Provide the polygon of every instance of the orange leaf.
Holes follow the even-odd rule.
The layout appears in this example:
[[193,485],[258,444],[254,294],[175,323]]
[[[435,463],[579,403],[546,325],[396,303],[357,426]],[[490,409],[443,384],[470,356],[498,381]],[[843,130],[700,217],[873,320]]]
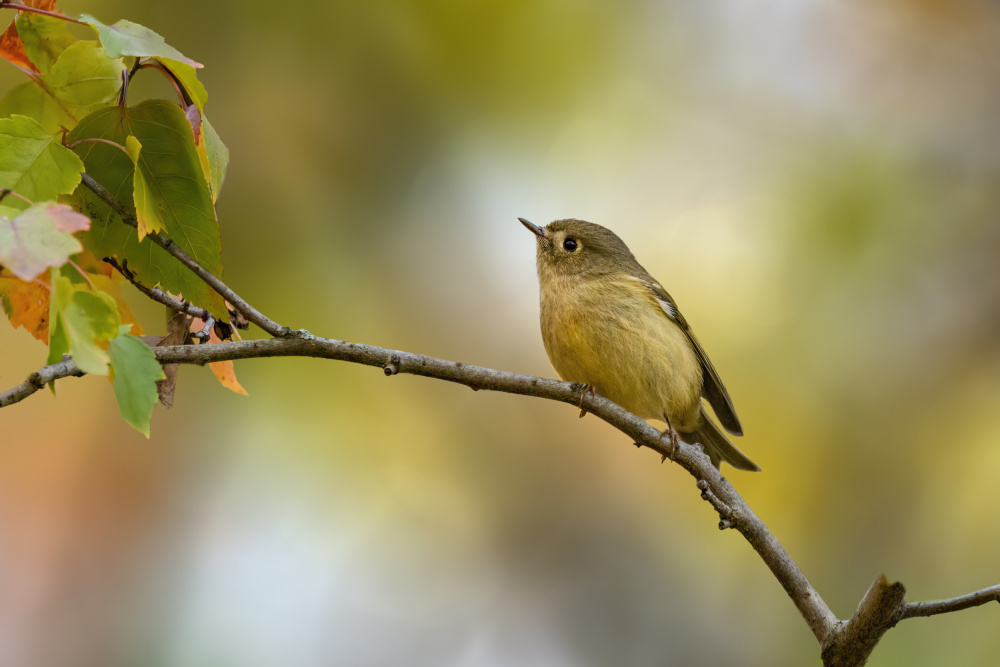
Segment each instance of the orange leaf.
[[26,53],[23,43],[20,38],[14,21],[12,20],[6,30],[0,38],[0,56],[27,71],[34,74],[39,74],[40,72],[36,66],[31,62]]
[[[234,363],[230,360],[227,361],[213,362],[208,365],[216,377],[223,386],[238,394],[247,395],[249,394],[241,385],[237,379],[235,374]],[[204,328],[205,322],[198,318],[193,318],[190,328],[190,332],[199,332]],[[209,344],[219,343],[222,342],[216,333],[213,326],[210,335]],[[234,335],[238,336],[234,330]]]
[[2,278],[0,282],[0,294],[3,298],[4,304],[4,309],[8,314],[11,323],[15,328],[22,325],[32,336],[48,344],[49,296],[49,290],[47,284],[43,284],[42,279],[27,281],[10,278]]
[[238,394],[247,395],[249,394],[241,385],[236,377],[233,361],[229,360],[228,361],[216,362],[209,364],[212,371],[223,386]]
[[[0,39],[0,57],[5,59],[33,74],[40,74],[39,70],[27,55],[22,41],[18,33],[14,20],[13,19]],[[56,0],[23,0],[20,4],[27,6],[50,11],[55,11]]]

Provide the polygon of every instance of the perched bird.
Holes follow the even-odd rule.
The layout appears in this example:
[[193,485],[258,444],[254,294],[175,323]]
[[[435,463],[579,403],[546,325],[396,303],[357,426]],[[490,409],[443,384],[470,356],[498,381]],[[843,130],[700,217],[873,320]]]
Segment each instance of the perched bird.
[[729,395],[718,374],[671,296],[638,262],[620,237],[598,224],[572,219],[557,220],[542,228],[520,217],[520,222],[536,235],[542,336],[550,362],[563,380],[581,383],[644,419],[664,419],[675,444],[678,436],[686,442],[700,443],[717,468],[722,460],[741,470],[760,471],[759,467],[740,451],[708,416],[701,399],[705,397],[724,427],[733,435],[742,436],[742,428]]

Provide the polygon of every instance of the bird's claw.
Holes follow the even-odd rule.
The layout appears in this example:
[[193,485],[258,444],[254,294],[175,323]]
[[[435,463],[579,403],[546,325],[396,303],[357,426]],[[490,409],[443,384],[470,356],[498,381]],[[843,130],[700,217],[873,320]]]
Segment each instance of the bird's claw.
[[583,418],[587,413],[587,411],[583,404],[588,391],[592,400],[596,394],[594,386],[586,383],[581,386],[580,393],[580,397],[578,406],[580,410],[579,418]]
[[679,448],[679,439],[676,431],[672,428],[668,422],[667,428],[663,430],[660,436],[661,443],[664,437],[669,435],[670,451],[662,454],[661,463],[670,458],[671,461],[675,460],[677,452]]

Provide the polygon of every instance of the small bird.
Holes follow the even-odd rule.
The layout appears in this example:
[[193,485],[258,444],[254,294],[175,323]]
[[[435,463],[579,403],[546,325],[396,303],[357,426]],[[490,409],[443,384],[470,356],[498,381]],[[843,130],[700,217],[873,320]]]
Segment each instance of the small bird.
[[718,374],[670,294],[640,265],[624,242],[610,230],[597,224],[574,219],[557,220],[542,228],[521,217],[519,221],[537,237],[537,266],[540,288],[540,317],[543,342],[551,363],[562,380],[581,383],[644,419],[664,419],[675,447],[678,436],[686,442],[700,444],[718,469],[722,460],[741,470],[760,471],[759,467],[738,449],[708,416],[701,399],[705,397],[724,427],[735,436],[744,433],[729,395]]

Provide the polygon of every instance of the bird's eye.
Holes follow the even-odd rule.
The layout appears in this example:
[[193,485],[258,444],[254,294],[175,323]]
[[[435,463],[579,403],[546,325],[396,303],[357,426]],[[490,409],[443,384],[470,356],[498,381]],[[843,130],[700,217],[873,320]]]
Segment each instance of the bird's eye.
[[568,238],[563,241],[563,247],[566,251],[570,252],[574,252],[578,248],[578,244],[576,240],[572,238]]

